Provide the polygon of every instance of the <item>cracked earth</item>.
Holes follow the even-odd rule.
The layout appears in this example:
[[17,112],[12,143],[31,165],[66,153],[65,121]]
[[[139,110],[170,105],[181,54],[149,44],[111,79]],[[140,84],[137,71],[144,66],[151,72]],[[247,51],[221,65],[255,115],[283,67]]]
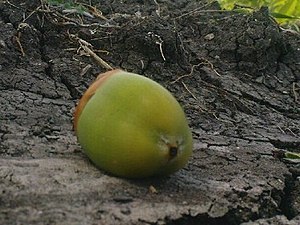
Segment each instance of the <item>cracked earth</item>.
[[[300,34],[281,29],[268,16],[264,10],[248,15],[217,11],[217,5],[184,0],[176,1],[144,1],[97,1],[93,3],[107,19],[70,16],[73,20],[69,21],[54,12],[60,9],[42,10],[41,1],[24,1],[13,0],[0,2],[0,224],[154,224],[263,225],[267,224],[290,225],[300,224],[300,163],[285,162],[273,154],[278,151],[300,152]],[[140,180],[129,180],[112,177],[94,167],[87,158],[78,144],[72,128],[72,115],[77,101],[98,73],[106,71],[79,49],[79,43],[70,38],[70,33],[90,43],[99,55],[112,66],[149,77],[169,89],[183,106],[192,129],[194,142],[193,154],[187,166],[169,177]]]

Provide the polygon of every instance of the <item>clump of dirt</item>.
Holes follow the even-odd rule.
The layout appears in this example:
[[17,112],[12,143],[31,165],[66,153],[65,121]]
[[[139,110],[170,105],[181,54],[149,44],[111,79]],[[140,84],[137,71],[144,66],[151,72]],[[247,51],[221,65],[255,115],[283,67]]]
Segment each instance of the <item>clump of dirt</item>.
[[[300,141],[300,59],[299,34],[279,28],[264,9],[251,15],[220,11],[215,3],[209,4],[193,1],[98,1],[89,6],[90,1],[80,1],[94,16],[75,13],[65,13],[63,7],[48,5],[44,2],[11,0],[0,3],[0,188],[0,224],[7,224],[71,224],[242,224],[299,224],[299,181],[298,164],[288,164],[272,154],[279,150],[299,151]],[[116,178],[96,169],[83,154],[72,129],[72,114],[77,101],[96,76],[106,70],[100,66],[79,46],[85,42],[88,47],[112,66],[152,78],[170,90],[183,106],[189,120],[194,140],[194,153],[189,163],[184,169],[169,177],[135,181]]]

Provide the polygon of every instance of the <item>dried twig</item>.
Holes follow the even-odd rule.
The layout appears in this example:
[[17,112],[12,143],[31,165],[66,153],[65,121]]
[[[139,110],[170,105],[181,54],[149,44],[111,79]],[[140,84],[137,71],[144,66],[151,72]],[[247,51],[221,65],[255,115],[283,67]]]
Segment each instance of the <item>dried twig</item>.
[[286,133],[278,124],[277,127],[283,134],[287,134]]
[[177,19],[187,16],[198,13],[216,13],[214,12],[221,13],[226,11],[224,10],[201,10],[212,3],[208,3],[195,9],[189,12],[183,14],[175,18],[176,19]]
[[201,58],[206,62],[202,64],[206,64],[205,63],[209,65],[212,70],[219,76],[221,76],[216,70],[214,67],[213,63],[206,59]]
[[162,46],[163,44],[163,39],[158,35],[152,32],[148,32],[149,37],[151,37],[153,41],[154,40],[155,40],[155,44],[159,45],[160,53],[164,61],[166,61],[166,59],[164,55]]
[[41,9],[42,5],[41,5],[36,8],[36,9],[29,13],[29,15],[25,18],[23,19],[23,23],[24,22],[29,19],[32,15]]
[[85,51],[92,57],[93,57],[96,62],[101,66],[106,69],[111,70],[114,68],[112,67],[106,62],[95,53],[88,47],[82,43],[80,39],[79,42],[84,51]]
[[75,40],[79,43],[80,47],[81,48],[97,62],[97,64],[106,69],[111,70],[114,68],[111,66],[100,57],[93,51],[91,50],[92,46],[90,43],[80,38],[75,35],[71,34],[69,34],[69,36],[70,38]]
[[177,82],[183,78],[188,77],[192,75],[194,71],[194,68],[199,66],[203,64],[201,63],[200,63],[196,65],[192,65],[190,73],[188,74],[183,75],[179,77],[175,80],[170,83],[173,84]]
[[96,16],[97,17],[107,21],[108,19],[104,16],[103,15],[101,11],[100,11],[95,7],[88,4],[82,3],[80,4],[86,7],[91,11],[92,15]]
[[286,128],[293,136],[297,137],[297,133],[296,135],[290,128]]
[[162,45],[163,41],[159,42],[157,42],[155,43],[159,45],[160,52],[162,57],[165,62],[166,60],[166,59],[163,52]]
[[157,5],[156,13],[160,18],[160,6],[156,0],[153,0],[156,5]]
[[16,5],[12,4],[11,2],[7,0],[6,3],[7,3],[11,6],[18,9],[22,9]]
[[[43,8],[38,7],[34,12],[38,12],[47,13],[52,16],[56,18],[49,21],[53,22],[52,23],[60,25],[72,25],[82,27],[102,27],[109,28],[107,27],[119,28],[119,26],[113,25],[111,25],[107,23],[104,24],[98,23],[85,24],[81,21],[77,21],[76,19],[68,17],[60,13],[56,10],[51,10],[47,4],[42,4]],[[102,19],[106,21],[108,21],[108,19],[106,17],[102,16],[102,13],[94,7],[93,6],[89,6],[84,4],[86,6],[92,11],[93,15]],[[59,19],[64,21],[59,21]]]
[[26,55],[24,51],[23,47],[20,40],[21,36],[21,32],[19,32],[18,32],[16,37],[15,35],[15,40],[23,57]]
[[84,76],[92,66],[93,65],[89,64],[87,65],[81,70],[80,75],[80,76]]
[[183,78],[191,76],[193,73],[195,68],[201,66],[201,65],[205,65],[208,64],[213,71],[219,76],[221,76],[216,70],[215,68],[214,70],[214,66],[209,60],[205,59],[202,58],[202,60],[205,62],[201,62],[195,65],[192,65],[191,69],[189,74],[186,74],[179,77],[175,80],[170,83],[173,84],[177,82]]
[[182,81],[183,82],[181,82],[184,87],[191,95],[196,101],[197,99],[197,98],[188,88],[186,84]]

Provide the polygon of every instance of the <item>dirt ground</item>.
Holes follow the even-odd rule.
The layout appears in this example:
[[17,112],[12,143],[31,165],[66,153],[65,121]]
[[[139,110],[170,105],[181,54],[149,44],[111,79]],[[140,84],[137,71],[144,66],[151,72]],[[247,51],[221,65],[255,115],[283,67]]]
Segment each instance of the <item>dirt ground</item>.
[[[219,11],[216,4],[207,4],[203,1],[171,0],[144,1],[136,0],[108,0],[90,1],[104,15],[93,16],[66,13],[56,6],[47,7],[39,1],[0,1],[0,224],[145,224],[266,225],[300,225],[300,164],[282,160],[273,153],[282,150],[300,152],[300,35],[289,30],[280,29],[264,10],[250,15]],[[72,130],[72,114],[77,101],[98,73],[106,71],[80,48],[79,39],[88,42],[91,49],[112,66],[149,77],[163,85],[172,92],[184,108],[193,132],[194,144],[193,155],[186,167],[170,177],[139,180],[130,180],[113,177],[95,168],[83,153]]]

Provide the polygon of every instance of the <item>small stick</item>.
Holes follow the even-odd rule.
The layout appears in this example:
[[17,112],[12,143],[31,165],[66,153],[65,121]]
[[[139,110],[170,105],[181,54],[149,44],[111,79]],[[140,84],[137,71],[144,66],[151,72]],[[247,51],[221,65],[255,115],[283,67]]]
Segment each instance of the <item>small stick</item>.
[[94,58],[97,63],[101,66],[106,69],[111,70],[114,68],[112,67],[106,62],[96,54],[89,48],[87,46],[80,43],[82,48],[92,57]]
[[170,83],[173,84],[177,82],[182,79],[182,78],[191,76],[193,73],[194,72],[194,68],[199,66],[203,64],[204,63],[200,63],[196,65],[192,65],[191,69],[189,74],[186,74],[179,77],[175,80]]
[[157,6],[156,13],[160,18],[160,6],[156,0],[154,0],[154,2]]
[[17,43],[21,53],[24,58],[25,54],[24,50],[20,41],[21,34],[19,31],[16,37],[15,35],[15,39]]
[[88,47],[88,46],[92,47],[92,45],[86,41],[74,35],[70,34],[69,33],[70,38],[75,38],[73,39],[77,40],[80,45],[81,48],[93,58],[97,63],[99,65],[104,68],[109,70],[113,70],[113,67],[111,66],[101,58]]
[[297,136],[290,128],[286,128],[293,136],[297,137]]
[[284,134],[286,134],[284,130],[278,125],[277,124],[277,128]]
[[186,84],[182,81],[181,83],[182,83],[184,87],[191,95],[196,101],[197,99],[197,98],[188,88]]

